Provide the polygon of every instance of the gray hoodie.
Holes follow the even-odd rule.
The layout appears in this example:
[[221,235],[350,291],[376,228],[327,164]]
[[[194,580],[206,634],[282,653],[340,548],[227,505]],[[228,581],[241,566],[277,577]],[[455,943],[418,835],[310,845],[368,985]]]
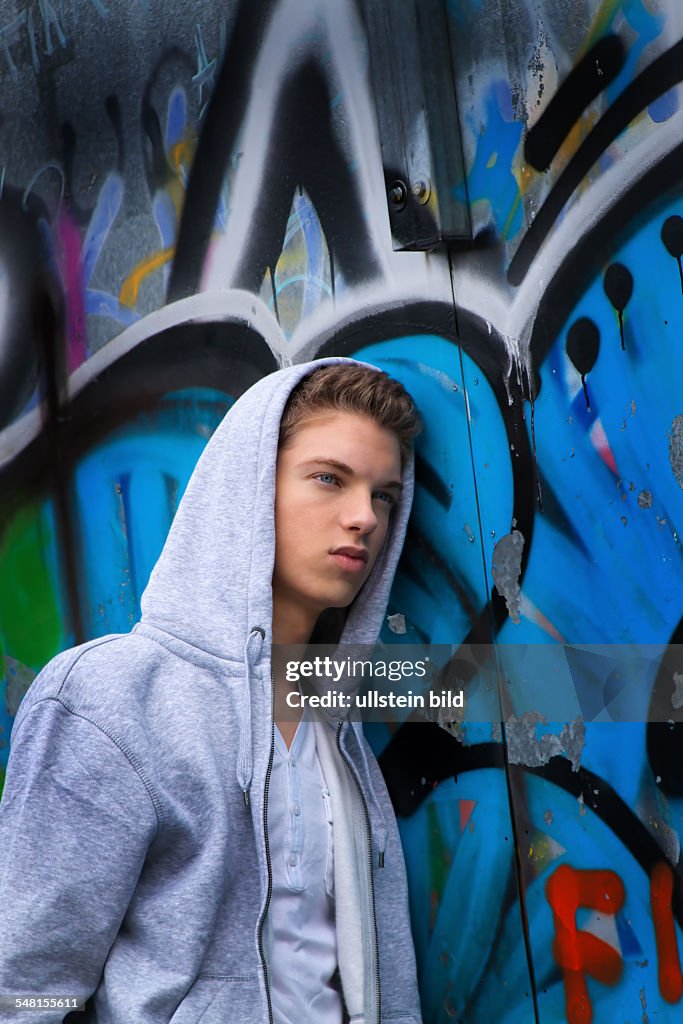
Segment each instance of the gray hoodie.
[[[236,402],[209,442],[196,467],[141,602],[142,618],[128,634],[106,636],[59,654],[37,677],[17,712],[0,815],[0,995],[87,996],[87,1011],[72,1020],[119,1024],[267,1024],[271,1016],[263,926],[271,893],[265,798],[273,741],[270,657],[274,547],[273,511],[278,434],[283,407],[293,386],[315,366],[347,360],[332,358],[280,370],[261,380]],[[354,1024],[419,1024],[420,1016],[403,859],[395,819],[379,769],[358,725],[320,722],[315,725],[323,770],[335,802],[335,878],[340,972],[345,1001]],[[408,464],[393,524],[371,574],[348,612],[342,642],[371,643],[377,638],[401,548],[412,498],[412,464]],[[64,1020],[65,1009],[41,1011],[43,1024]],[[25,1012],[3,1009],[0,1021],[26,1021]]]

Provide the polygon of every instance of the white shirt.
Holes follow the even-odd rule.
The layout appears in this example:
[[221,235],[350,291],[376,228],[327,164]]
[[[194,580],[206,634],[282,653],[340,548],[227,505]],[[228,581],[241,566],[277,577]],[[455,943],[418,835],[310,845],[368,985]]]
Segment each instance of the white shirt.
[[342,1024],[342,999],[331,981],[337,967],[337,944],[334,907],[333,847],[331,805],[317,753],[313,725],[304,718],[299,723],[289,751],[276,725],[274,757],[268,796],[268,826],[273,885],[269,916],[269,958],[272,1004],[275,1024],[302,1024],[312,1020],[318,1024]]

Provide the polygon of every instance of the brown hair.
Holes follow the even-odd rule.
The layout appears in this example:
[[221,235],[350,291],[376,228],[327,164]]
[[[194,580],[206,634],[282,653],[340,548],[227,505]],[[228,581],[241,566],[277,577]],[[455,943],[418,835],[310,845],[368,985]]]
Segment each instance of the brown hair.
[[366,366],[343,363],[322,366],[300,381],[290,394],[282,415],[279,439],[280,449],[290,443],[297,429],[318,413],[332,410],[355,413],[366,416],[395,434],[399,443],[402,464],[410,450],[412,439],[422,430],[422,424],[413,400],[401,383],[380,370]]

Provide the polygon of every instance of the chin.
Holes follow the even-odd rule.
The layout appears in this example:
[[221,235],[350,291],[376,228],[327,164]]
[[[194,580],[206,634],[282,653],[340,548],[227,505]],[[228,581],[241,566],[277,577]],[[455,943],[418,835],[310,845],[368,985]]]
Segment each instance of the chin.
[[353,593],[331,597],[325,606],[327,608],[331,608],[344,609],[349,607],[353,602],[358,594],[359,590],[355,590]]

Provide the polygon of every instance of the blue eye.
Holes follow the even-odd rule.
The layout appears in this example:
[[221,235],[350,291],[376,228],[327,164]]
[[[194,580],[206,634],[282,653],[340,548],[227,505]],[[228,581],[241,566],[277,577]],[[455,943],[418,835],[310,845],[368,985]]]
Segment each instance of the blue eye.
[[378,497],[384,502],[390,506],[395,505],[396,501],[393,495],[388,492],[382,491],[376,491],[374,496]]
[[338,481],[338,478],[334,474],[327,472],[323,472],[315,475],[314,479],[318,480],[325,484],[332,484]]

